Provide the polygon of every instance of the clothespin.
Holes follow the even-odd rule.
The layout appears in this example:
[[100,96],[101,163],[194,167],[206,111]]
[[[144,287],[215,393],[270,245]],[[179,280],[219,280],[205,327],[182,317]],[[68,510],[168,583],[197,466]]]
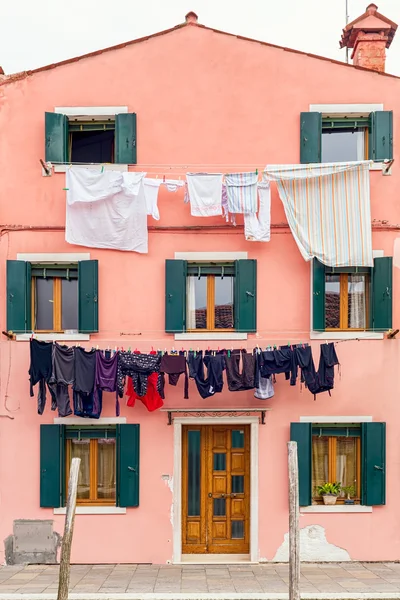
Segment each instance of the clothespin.
[[163,183],[165,183],[166,179],[165,174],[163,176]]
[[128,352],[131,353],[131,347],[128,347]]
[[154,351],[154,349],[152,345],[151,347],[151,351]]
[[256,175],[258,175],[258,168],[256,168]]
[[105,172],[104,171],[104,165],[102,165],[101,169],[101,173]]
[[34,337],[34,332],[32,329],[30,340],[32,340]]
[[96,348],[97,351],[99,349],[99,345],[97,345]]

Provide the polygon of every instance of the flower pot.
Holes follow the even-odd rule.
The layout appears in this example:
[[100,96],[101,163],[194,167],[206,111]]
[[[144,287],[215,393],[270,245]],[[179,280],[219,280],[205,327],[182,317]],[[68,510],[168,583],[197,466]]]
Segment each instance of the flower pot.
[[355,501],[354,503],[354,499],[345,499],[344,503],[348,505],[354,505]]
[[336,504],[337,496],[333,494],[325,494],[322,496],[325,505],[334,505]]

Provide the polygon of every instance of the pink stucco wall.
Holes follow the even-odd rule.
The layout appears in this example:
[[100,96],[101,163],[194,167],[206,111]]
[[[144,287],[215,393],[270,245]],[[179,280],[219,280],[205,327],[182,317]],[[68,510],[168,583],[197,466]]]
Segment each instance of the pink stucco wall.
[[[215,170],[210,165],[224,165],[221,170],[260,168],[267,163],[299,162],[299,113],[309,109],[309,103],[382,103],[394,112],[395,161],[391,177],[382,177],[381,172],[371,172],[372,218],[400,223],[398,192],[400,186],[399,127],[400,81],[191,26],[166,35],[41,73],[0,87],[0,220],[3,224],[61,226],[65,224],[65,175],[42,178],[38,159],[44,158],[44,113],[57,106],[126,105],[138,115],[138,159],[140,164],[189,165],[184,169],[143,169],[181,178],[187,170]],[[399,344],[397,340],[348,342],[337,347],[343,373],[331,397],[323,395],[315,403],[309,391],[291,387],[280,375],[265,426],[260,426],[259,455],[260,557],[272,560],[288,529],[286,448],[290,422],[299,420],[300,415],[366,415],[387,422],[387,504],[367,514],[309,514],[301,516],[301,527],[313,524],[323,525],[329,542],[347,550],[353,560],[392,560],[400,558],[400,543],[392,533],[400,527],[400,513],[397,500],[400,493],[398,427],[400,415]],[[92,258],[99,259],[99,286],[100,332],[86,345],[137,346],[144,352],[153,347],[192,346],[190,342],[176,342],[164,332],[164,261],[178,251],[245,251],[258,260],[258,337],[250,336],[245,347],[308,340],[310,328],[310,267],[302,259],[289,230],[273,231],[270,244],[245,243],[243,232],[233,229],[228,233],[196,232],[150,233],[148,255],[89,249]],[[73,562],[165,562],[172,559],[171,492],[161,475],[173,475],[173,428],[167,426],[165,413],[149,414],[140,403],[133,409],[121,408],[128,421],[141,424],[141,469],[140,508],[127,510],[127,515],[80,515],[76,517]],[[13,520],[21,518],[54,518],[56,531],[62,532],[63,518],[39,507],[39,424],[54,422],[49,406],[40,418],[28,389],[29,345],[0,338],[0,411],[15,419],[0,418],[0,541],[12,532]],[[9,232],[0,238],[0,329],[5,330],[5,261],[22,252],[85,252],[84,248],[67,245],[62,232]],[[259,407],[267,404],[254,399],[252,392],[225,393],[203,402],[191,381],[189,401],[183,401],[183,381],[176,389],[167,386],[166,407]],[[222,219],[195,220],[183,200],[183,193],[160,192],[161,225],[223,224]],[[396,230],[373,233],[373,247],[393,256]],[[274,187],[272,202],[272,224],[285,221],[283,209]],[[396,302],[400,284],[398,268],[394,269],[394,326],[400,324],[400,312]],[[107,396],[103,416],[113,416],[114,399]],[[194,342],[195,346],[223,346],[223,342]],[[119,336],[123,332],[142,332],[137,337]],[[318,342],[312,342],[318,356]],[[0,560],[5,556],[0,544]]]

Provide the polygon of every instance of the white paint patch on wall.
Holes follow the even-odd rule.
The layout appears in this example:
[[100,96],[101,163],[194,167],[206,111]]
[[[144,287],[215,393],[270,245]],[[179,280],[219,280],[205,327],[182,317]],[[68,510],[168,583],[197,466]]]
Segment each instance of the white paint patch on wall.
[[397,268],[400,268],[400,237],[397,237],[394,242],[393,255],[393,266]]
[[[337,562],[351,561],[351,557],[347,551],[328,542],[326,538],[325,529],[319,525],[311,525],[300,530],[300,561]],[[289,558],[289,533],[284,534],[284,541],[277,551],[272,561],[275,562],[288,562]]]
[[174,511],[173,490],[173,476],[171,475],[162,475],[161,477],[162,479],[169,489],[171,493],[172,499],[170,509],[170,521],[172,528],[173,526],[173,515]]

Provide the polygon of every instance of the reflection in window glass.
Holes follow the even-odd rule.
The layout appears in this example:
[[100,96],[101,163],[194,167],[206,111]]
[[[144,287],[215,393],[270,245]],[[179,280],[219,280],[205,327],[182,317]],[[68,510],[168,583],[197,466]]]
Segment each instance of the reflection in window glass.
[[347,486],[356,486],[357,472],[357,443],[355,437],[337,437],[336,456],[336,480],[342,484],[342,487]]
[[35,279],[35,295],[36,299],[35,306],[35,330],[53,330],[53,279],[38,278]]
[[328,131],[323,129],[322,136],[322,162],[325,163],[364,160],[365,156],[365,129],[362,128],[348,130],[343,129]]
[[234,475],[233,474],[231,483],[232,493],[244,493],[244,475]]
[[79,471],[77,494],[77,500],[86,500],[90,498],[90,439],[73,439],[71,442],[71,458],[80,458],[81,460]]
[[325,280],[325,316],[326,328],[340,328],[340,275],[326,275]]
[[312,441],[312,486],[313,494],[316,494],[316,487],[324,484],[329,481],[329,470],[328,457],[329,453],[328,444],[328,437],[313,436]]
[[201,437],[200,430],[189,430],[188,433],[188,516],[200,516],[200,504],[201,482],[200,445]]
[[100,438],[97,440],[98,454],[97,494],[98,499],[111,500],[115,500],[116,498],[116,443],[115,439],[109,438]]
[[62,279],[61,282],[62,290],[61,288],[62,299],[61,297],[62,305],[62,330],[78,330],[78,279]]
[[214,516],[226,516],[226,500],[223,498],[214,498],[213,503],[213,512]]
[[226,469],[226,454],[224,453],[214,453],[214,470],[217,471],[225,471]]
[[231,526],[231,535],[232,539],[243,539],[244,537],[244,521],[232,521]]
[[244,430],[232,430],[231,434],[232,440],[232,448],[244,448]]
[[367,275],[352,274],[348,274],[348,328],[362,329],[366,328],[367,324],[366,305],[366,299],[367,295],[366,291],[367,285]]
[[215,279],[215,329],[226,329],[234,327],[234,322],[233,305],[234,299],[233,280],[233,276],[226,276],[223,278],[216,276]]
[[187,329],[207,329],[207,279],[206,277],[190,276],[187,279]]

